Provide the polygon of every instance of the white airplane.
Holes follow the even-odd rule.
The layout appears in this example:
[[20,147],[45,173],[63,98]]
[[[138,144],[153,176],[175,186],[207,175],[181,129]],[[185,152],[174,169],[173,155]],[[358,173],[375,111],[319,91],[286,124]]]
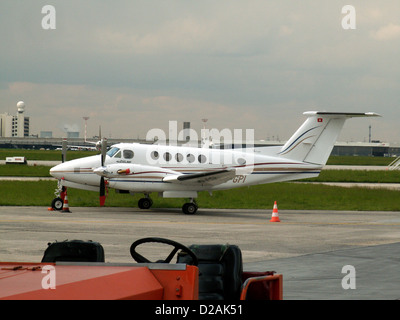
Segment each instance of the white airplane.
[[[161,145],[152,145],[132,143],[124,143],[113,145],[109,151],[105,151],[106,141],[103,141],[102,154],[68,161],[51,168],[50,174],[59,180],[59,188],[69,187],[100,192],[100,202],[103,206],[106,186],[122,193],[143,193],[144,197],[139,200],[138,207],[146,210],[153,204],[149,193],[158,192],[163,198],[187,198],[191,200],[183,205],[182,210],[185,214],[194,214],[198,208],[195,200],[199,191],[207,191],[222,190],[253,185],[315,177],[319,175],[329,156],[346,119],[354,117],[369,117],[380,116],[375,113],[345,113],[312,111],[303,113],[308,117],[302,125],[283,146],[263,147],[254,147],[242,149],[216,149]],[[62,202],[56,207],[59,211],[62,207]]]
[[[101,149],[102,142],[101,139],[96,141],[97,142],[89,141],[88,141],[86,137],[86,132],[85,135],[84,141],[85,145],[67,145],[67,139],[64,139],[61,147],[58,147],[54,150],[59,150],[61,151],[66,148],[67,149],[72,150],[76,150],[95,151],[100,151]],[[99,127],[99,137],[101,137],[101,127]],[[90,144],[94,146],[87,146],[87,144]]]

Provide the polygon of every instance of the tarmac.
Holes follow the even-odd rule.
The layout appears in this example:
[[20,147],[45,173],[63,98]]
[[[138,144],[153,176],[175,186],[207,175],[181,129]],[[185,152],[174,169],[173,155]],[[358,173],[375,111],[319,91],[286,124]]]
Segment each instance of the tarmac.
[[[98,241],[104,246],[106,262],[119,263],[134,262],[129,253],[130,244],[138,239],[151,236],[172,239],[185,245],[198,244],[228,243],[238,245],[242,251],[245,271],[275,271],[283,275],[283,298],[287,300],[396,300],[400,298],[400,212],[306,211],[279,210],[280,222],[270,222],[273,203],[270,209],[260,210],[231,210],[199,209],[196,215],[184,215],[180,209],[151,209],[146,211],[135,208],[93,208],[72,207],[69,212],[48,211],[46,207],[0,207],[0,262],[40,262],[48,242],[78,239]],[[141,254],[153,261],[164,258],[171,249],[154,244],[143,246]]]

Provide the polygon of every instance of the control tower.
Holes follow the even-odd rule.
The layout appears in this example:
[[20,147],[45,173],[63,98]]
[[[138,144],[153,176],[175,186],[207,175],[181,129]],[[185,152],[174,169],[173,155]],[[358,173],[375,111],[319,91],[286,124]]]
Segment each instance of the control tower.
[[25,117],[24,115],[25,109],[25,104],[22,100],[17,103],[17,115],[13,117],[13,136],[16,137],[29,137],[29,117]]

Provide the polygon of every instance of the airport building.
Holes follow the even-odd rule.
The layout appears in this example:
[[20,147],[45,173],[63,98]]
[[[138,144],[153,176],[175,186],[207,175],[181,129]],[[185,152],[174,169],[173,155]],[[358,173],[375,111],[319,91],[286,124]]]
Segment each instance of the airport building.
[[[17,105],[17,115],[13,116],[6,113],[0,115],[0,148],[27,149],[40,149],[38,148],[53,149],[59,147],[62,143],[63,138],[54,138],[52,131],[40,131],[40,137],[29,136],[29,117],[24,117],[25,105],[21,100]],[[390,157],[396,157],[400,156],[400,145],[371,140],[370,142],[336,142],[331,154],[335,156],[367,156]],[[79,137],[80,133],[74,130],[65,130],[69,143],[76,145],[87,146],[85,139]],[[257,140],[253,142],[255,147],[270,146],[280,146],[284,145],[285,141]],[[149,141],[138,139],[110,139],[108,141],[109,145],[121,142],[153,143],[153,141]],[[190,131],[191,129],[190,122],[183,122],[183,141],[180,142],[185,144],[190,138]],[[231,144],[227,142],[222,145],[215,145],[211,147],[228,149],[235,148],[241,148],[246,146]]]
[[0,137],[13,137],[20,138],[29,137],[29,117],[24,117],[25,106],[25,102],[21,101],[17,103],[17,114],[13,116],[8,113],[0,114]]
[[375,142],[337,142],[334,147],[332,151],[331,155],[336,156],[372,156],[376,157],[391,156],[400,156],[400,150],[399,146],[392,144],[376,141]]

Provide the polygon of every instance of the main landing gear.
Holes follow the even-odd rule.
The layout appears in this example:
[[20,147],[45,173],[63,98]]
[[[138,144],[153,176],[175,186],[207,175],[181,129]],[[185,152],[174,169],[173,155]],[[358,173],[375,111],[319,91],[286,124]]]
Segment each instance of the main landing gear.
[[198,209],[198,207],[194,199],[193,198],[189,201],[191,202],[186,203],[182,206],[182,210],[184,214],[186,214],[191,215],[196,213]]
[[138,202],[138,207],[141,209],[148,209],[152,206],[153,202],[151,198],[147,197],[143,198],[141,198]]
[[[192,198],[191,197],[190,202],[186,203],[182,206],[182,212],[185,214],[191,215],[196,213],[198,209],[198,207],[194,199]],[[153,204],[153,202],[151,198],[147,195],[145,195],[145,197],[140,199],[138,202],[138,207],[141,209],[150,209]]]

